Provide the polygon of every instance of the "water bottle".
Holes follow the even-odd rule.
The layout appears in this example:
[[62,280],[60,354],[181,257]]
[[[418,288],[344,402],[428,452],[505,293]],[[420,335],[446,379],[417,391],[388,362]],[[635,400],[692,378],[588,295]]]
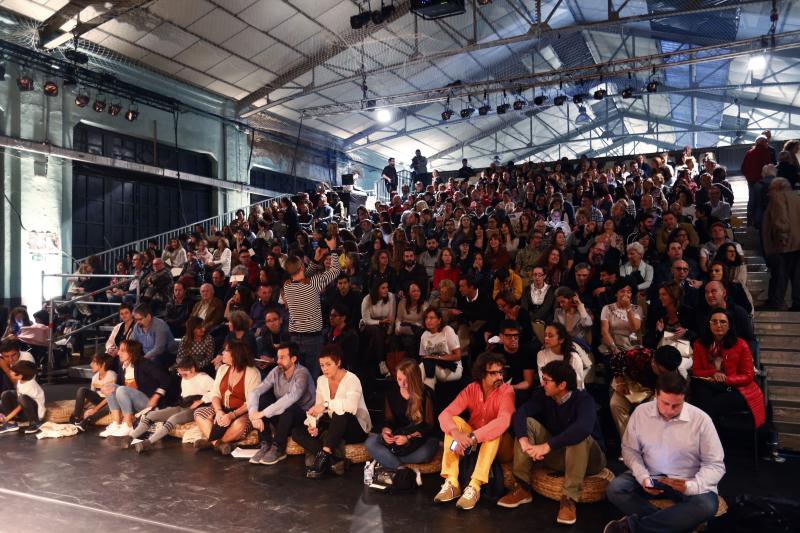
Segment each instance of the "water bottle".
[[374,460],[366,463],[364,469],[364,485],[371,485],[373,481],[376,461]]

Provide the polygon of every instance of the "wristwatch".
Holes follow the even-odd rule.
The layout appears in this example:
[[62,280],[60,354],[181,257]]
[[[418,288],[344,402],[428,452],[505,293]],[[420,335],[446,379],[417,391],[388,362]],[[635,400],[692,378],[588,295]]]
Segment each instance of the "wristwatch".
[[329,401],[324,401],[323,406],[326,410],[329,406]]
[[478,443],[477,439],[473,432],[471,432],[467,435],[470,440],[472,444],[472,447],[476,447]]

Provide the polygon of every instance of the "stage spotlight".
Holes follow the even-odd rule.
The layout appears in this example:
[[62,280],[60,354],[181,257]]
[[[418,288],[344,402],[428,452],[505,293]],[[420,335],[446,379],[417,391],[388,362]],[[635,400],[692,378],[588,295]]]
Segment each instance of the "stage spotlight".
[[125,117],[128,121],[132,122],[136,120],[137,119],[139,114],[138,107],[137,105],[132,103],[129,107],[128,111],[126,112]]
[[659,84],[659,82],[655,80],[653,80],[648,83],[646,87],[646,91],[649,93],[653,93],[657,92]]
[[93,106],[93,108],[96,112],[101,113],[105,111],[106,107],[106,101],[105,97],[100,94],[98,94],[95,99]]
[[34,82],[33,78],[28,75],[24,75],[17,78],[17,83],[18,87],[21,92],[34,91]]
[[109,105],[109,111],[108,111],[110,115],[115,117],[119,115],[121,111],[122,107],[120,103],[115,101],[111,101],[113,102]]
[[545,103],[548,98],[546,95],[540,95],[536,97],[533,99],[535,105],[540,106],[541,106]]
[[587,113],[587,109],[583,106],[579,106],[579,112],[575,120],[575,125],[580,125],[585,124],[591,122],[591,117]]
[[75,103],[78,107],[83,108],[85,108],[88,104],[90,100],[90,98],[87,94],[80,92],[76,95],[75,99]]
[[478,108],[478,112],[480,116],[484,116],[488,114],[491,110],[491,106],[487,105],[489,104],[484,104]]
[[466,107],[462,109],[461,108],[460,114],[461,118],[466,119],[470,117],[474,114],[475,110],[475,109],[470,106],[471,107]]
[[504,103],[497,106],[497,114],[500,115],[505,114],[508,110],[510,108],[510,104],[506,103]]
[[59,92],[58,86],[55,82],[51,81],[47,81],[43,87],[43,91],[47,96],[54,97],[58,96]]
[[371,17],[371,12],[363,12],[356,15],[350,17],[350,24],[352,29],[357,30],[363,28],[369,21]]
[[554,98],[553,103],[556,106],[562,106],[565,102],[567,97],[564,95],[559,95]]
[[579,104],[583,103],[583,95],[579,94],[578,95],[574,95],[572,100],[575,105],[579,105]]
[[447,108],[441,113],[441,117],[443,121],[447,121],[452,117],[453,113],[452,109]]
[[599,89],[594,92],[593,96],[595,100],[601,100],[607,95],[607,91],[604,89]]
[[631,87],[626,87],[621,93],[622,98],[625,99],[629,99],[634,97],[634,89]]

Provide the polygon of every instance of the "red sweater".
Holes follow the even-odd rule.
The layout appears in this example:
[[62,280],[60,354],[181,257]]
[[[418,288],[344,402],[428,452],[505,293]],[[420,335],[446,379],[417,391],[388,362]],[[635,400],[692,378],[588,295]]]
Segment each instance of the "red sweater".
[[771,155],[767,146],[755,146],[746,153],[741,165],[741,169],[742,173],[750,184],[756,183],[762,181],[762,170],[765,165],[772,163]]
[[442,431],[446,434],[456,426],[453,420],[454,416],[460,416],[465,410],[469,410],[469,423],[478,442],[481,443],[493,440],[503,435],[509,427],[515,410],[515,396],[514,389],[509,385],[504,383],[498,388],[491,391],[488,397],[484,398],[482,387],[479,382],[471,382],[439,416],[439,421]]
[[[737,343],[729,349],[724,349],[721,370],[726,376],[725,384],[736,387],[745,399],[753,415],[756,427],[760,427],[764,423],[766,418],[764,398],[762,391],[754,379],[754,364],[751,352],[747,343],[743,339],[738,339]],[[694,344],[692,374],[699,377],[711,377],[718,371],[708,357],[709,349],[698,340]]]
[[439,290],[439,284],[442,280],[447,279],[451,280],[458,289],[458,284],[461,274],[460,269],[456,266],[454,266],[449,269],[439,268],[435,268],[434,272],[433,281],[433,290]]

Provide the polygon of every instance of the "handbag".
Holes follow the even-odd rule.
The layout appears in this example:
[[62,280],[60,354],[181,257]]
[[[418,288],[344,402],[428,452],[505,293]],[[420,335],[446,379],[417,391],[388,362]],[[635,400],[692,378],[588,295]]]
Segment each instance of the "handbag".
[[667,346],[674,346],[680,353],[682,358],[678,370],[685,378],[688,374],[688,370],[693,366],[693,349],[689,340],[676,338],[675,334],[667,331],[665,331],[662,338],[658,343],[658,347]]

